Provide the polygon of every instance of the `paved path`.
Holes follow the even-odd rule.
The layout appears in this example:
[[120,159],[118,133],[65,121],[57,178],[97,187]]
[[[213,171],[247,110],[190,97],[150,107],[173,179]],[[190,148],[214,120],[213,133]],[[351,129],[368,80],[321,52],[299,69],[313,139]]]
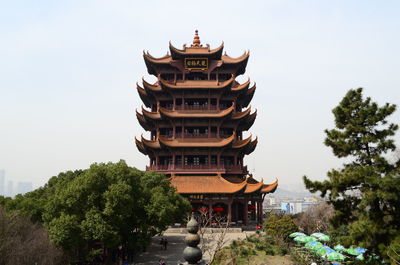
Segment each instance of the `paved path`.
[[142,253],[136,257],[135,265],[159,265],[159,259],[163,259],[167,265],[177,265],[178,261],[184,261],[182,257],[182,252],[185,247],[184,243],[184,239],[185,235],[183,234],[167,234],[162,236],[168,240],[168,245],[167,250],[161,250],[160,241],[161,237],[154,237],[150,246],[148,247],[146,252]]
[[[161,236],[153,237],[151,245],[147,249],[147,251],[138,255],[135,260],[135,265],[158,265],[160,259],[163,259],[167,265],[177,265],[179,261],[184,262],[182,255],[182,253],[185,247],[184,240],[186,234],[171,233],[167,233],[162,236],[168,240],[168,245],[167,250],[161,250],[160,243]],[[242,239],[255,232],[243,232],[239,233],[226,233],[225,238],[226,244],[230,244],[232,240]],[[219,234],[215,233],[216,234],[206,234],[206,237],[212,239],[217,239]],[[202,258],[210,258],[206,256]]]

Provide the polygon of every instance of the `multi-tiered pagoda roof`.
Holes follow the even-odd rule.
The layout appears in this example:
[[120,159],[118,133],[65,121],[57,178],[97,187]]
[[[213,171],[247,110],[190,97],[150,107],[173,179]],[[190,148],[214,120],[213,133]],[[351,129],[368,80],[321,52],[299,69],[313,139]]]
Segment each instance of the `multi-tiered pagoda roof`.
[[[257,204],[258,219],[262,210],[262,200],[265,194],[272,192],[277,188],[277,181],[268,184],[255,180],[249,173],[243,162],[243,157],[253,152],[257,144],[257,139],[247,132],[254,123],[257,113],[249,106],[256,89],[255,83],[251,84],[250,79],[242,83],[237,82],[236,77],[245,73],[250,52],[246,52],[236,59],[223,54],[224,44],[213,50],[209,45],[202,46],[197,30],[193,42],[190,46],[183,45],[183,49],[175,48],[170,42],[169,49],[170,53],[160,58],[155,58],[146,51],[143,55],[148,73],[156,77],[156,82],[152,83],[142,79],[142,85],[137,84],[137,91],[144,105],[136,115],[141,126],[150,134],[148,138],[143,136],[135,140],[139,151],[150,157],[150,164],[146,170],[153,170],[166,174],[179,193],[189,198],[194,206],[202,207],[213,202],[227,205],[227,215],[233,218],[232,207],[236,209],[236,221],[240,216],[247,224],[247,203]],[[226,200],[214,201],[216,195]]]

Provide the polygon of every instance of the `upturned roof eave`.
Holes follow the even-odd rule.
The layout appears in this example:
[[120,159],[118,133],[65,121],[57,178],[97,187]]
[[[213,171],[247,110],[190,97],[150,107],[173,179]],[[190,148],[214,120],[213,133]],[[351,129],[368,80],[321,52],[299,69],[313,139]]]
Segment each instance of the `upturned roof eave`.
[[161,147],[162,146],[163,146],[171,148],[192,148],[190,147],[199,148],[218,148],[225,147],[229,145],[234,141],[236,134],[234,133],[228,138],[220,139],[220,141],[208,141],[208,139],[201,139],[202,141],[197,140],[193,139],[188,140],[172,139],[165,138],[161,136],[158,137],[158,141]]
[[160,77],[158,79],[161,86],[161,89],[165,88],[166,89],[231,89],[234,81],[235,79],[234,75],[232,74],[230,79],[227,80],[220,83],[219,83],[215,80],[216,85],[211,85],[209,84],[209,80],[207,80],[208,83],[203,82],[203,84],[202,85],[202,81],[189,81],[173,83],[167,81]]
[[207,112],[203,111],[187,110],[169,110],[165,108],[161,107],[159,107],[159,112],[162,117],[173,118],[223,118],[231,114],[234,110],[234,105],[232,105],[232,106],[224,110],[222,110],[218,112]]
[[232,115],[232,119],[235,120],[239,120],[244,118],[250,115],[251,109],[251,105],[250,107],[246,109],[247,110],[241,112],[237,112]]
[[136,85],[139,96],[144,104],[145,104],[146,107],[150,107],[151,106],[151,102],[149,101],[152,96],[148,94],[147,93],[144,88],[140,87],[138,83],[136,83]]
[[271,193],[275,192],[278,186],[278,179],[276,178],[275,182],[274,182],[270,184],[264,184],[262,190],[261,188],[261,193]]
[[171,176],[170,181],[171,185],[175,187],[178,193],[183,194],[233,194],[238,193],[244,191],[247,185],[245,181],[241,183],[232,183],[226,180],[219,175],[214,176]]
[[221,59],[224,46],[224,42],[218,47],[214,49],[210,49],[210,46],[208,45],[204,47],[203,46],[195,47],[188,47],[184,44],[183,49],[179,49],[173,46],[171,42],[169,42],[169,48],[171,55],[173,59],[180,58],[184,56],[192,57],[195,56],[199,56],[212,57],[216,59]]
[[247,91],[249,86],[250,86],[250,78],[248,78],[248,80],[242,84],[240,84],[236,87],[232,87],[231,89],[234,93],[235,92]]
[[161,116],[159,112],[153,112],[147,111],[142,105],[142,112],[145,118],[152,120],[161,120]]

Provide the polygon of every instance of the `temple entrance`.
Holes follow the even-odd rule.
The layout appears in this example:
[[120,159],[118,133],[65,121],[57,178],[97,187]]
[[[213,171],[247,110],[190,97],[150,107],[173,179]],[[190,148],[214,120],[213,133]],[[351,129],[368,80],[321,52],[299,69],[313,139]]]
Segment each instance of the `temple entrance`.
[[224,203],[215,203],[217,204],[213,204],[212,207],[211,221],[210,223],[212,227],[219,227],[225,224],[227,224],[226,223],[228,219],[228,205]]
[[239,225],[245,223],[244,216],[244,205],[243,203],[238,201],[234,201],[232,204],[232,222],[235,224]]

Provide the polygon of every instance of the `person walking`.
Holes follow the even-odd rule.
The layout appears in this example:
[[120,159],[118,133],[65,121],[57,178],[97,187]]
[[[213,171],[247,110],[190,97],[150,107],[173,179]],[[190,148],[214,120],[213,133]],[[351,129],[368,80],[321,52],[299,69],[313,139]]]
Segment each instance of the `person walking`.
[[164,250],[167,250],[168,241],[165,237],[164,242]]
[[162,251],[164,248],[164,238],[161,238],[160,241],[160,245]]

